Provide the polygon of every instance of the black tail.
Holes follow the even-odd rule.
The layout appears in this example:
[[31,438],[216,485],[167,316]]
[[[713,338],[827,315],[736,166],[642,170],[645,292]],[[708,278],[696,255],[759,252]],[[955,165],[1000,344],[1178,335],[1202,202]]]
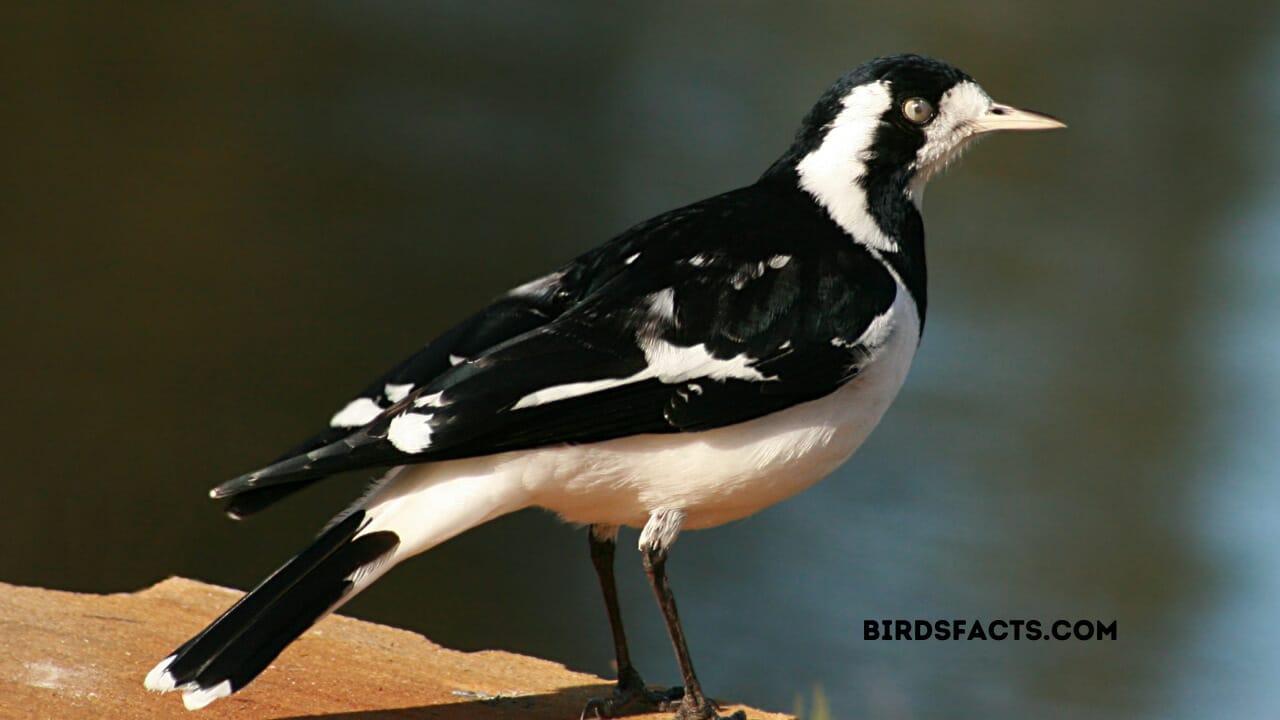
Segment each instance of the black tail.
[[145,683],[148,689],[159,691],[183,690],[186,707],[196,709],[238,690],[253,680],[283,649],[337,605],[352,591],[358,571],[387,557],[399,545],[399,537],[391,531],[378,531],[355,537],[365,523],[365,511],[357,510],[323,532],[313,543],[240,600],[206,628],[178,648],[149,673]]
[[269,486],[261,489],[247,491],[229,498],[224,507],[224,511],[234,519],[242,519],[254,514],[297,492],[306,488],[320,480],[311,479],[290,484]]

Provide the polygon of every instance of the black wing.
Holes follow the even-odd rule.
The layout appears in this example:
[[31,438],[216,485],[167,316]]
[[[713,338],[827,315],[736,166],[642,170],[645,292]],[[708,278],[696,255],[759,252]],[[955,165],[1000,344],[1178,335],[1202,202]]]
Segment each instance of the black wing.
[[[276,463],[301,456],[343,439],[368,424],[414,390],[425,386],[454,367],[479,356],[495,345],[544,325],[578,302],[588,289],[592,278],[599,279],[615,268],[625,266],[617,255],[628,247],[625,243],[611,243],[582,256],[564,268],[524,284],[506,293],[487,306],[435,339],[366,387],[332,416],[328,427],[281,455]],[[225,510],[234,517],[244,518],[309,485],[310,481],[300,480],[294,483],[242,488],[227,504]]]
[[539,322],[447,367],[430,345],[416,357],[436,353],[415,377],[428,379],[354,431],[218,487],[215,497],[262,493],[271,488],[358,468],[458,458],[567,443],[595,442],[635,434],[698,431],[742,422],[831,393],[858,373],[878,348],[867,329],[891,310],[898,288],[892,276],[875,257],[844,235],[808,200],[754,185],[653,219],[515,294],[539,297]]
[[[536,291],[538,280],[505,295],[427,345],[368,386],[334,415],[328,427],[282,455],[277,462],[308,453],[342,439],[370,422],[398,400],[467,359],[478,356],[491,346],[540,326],[563,311],[570,299]],[[244,518],[305,487],[308,483],[299,483],[266,487],[239,494],[227,503],[226,511],[234,516]]]

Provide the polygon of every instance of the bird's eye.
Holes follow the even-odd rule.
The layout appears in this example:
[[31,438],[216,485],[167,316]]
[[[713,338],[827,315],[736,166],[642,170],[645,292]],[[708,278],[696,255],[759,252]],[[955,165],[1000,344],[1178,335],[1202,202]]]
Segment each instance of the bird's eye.
[[902,113],[905,118],[911,122],[918,125],[923,125],[932,120],[935,114],[935,110],[932,104],[928,101],[919,97],[906,100],[902,106]]

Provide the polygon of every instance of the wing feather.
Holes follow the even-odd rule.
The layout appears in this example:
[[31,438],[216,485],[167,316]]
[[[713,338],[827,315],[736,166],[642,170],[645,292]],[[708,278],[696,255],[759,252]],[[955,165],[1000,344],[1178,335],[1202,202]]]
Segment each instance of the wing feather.
[[[358,428],[332,428],[276,463],[217,487],[215,497],[248,496],[290,491],[299,483],[347,470],[467,457],[560,444],[596,442],[635,434],[693,432],[743,422],[834,392],[874,358],[881,335],[867,330],[887,321],[899,286],[881,262],[822,219],[780,227],[743,222],[742,204],[766,205],[779,199],[756,192],[752,198],[729,194],[651,220],[551,275],[517,289],[427,347],[375,383],[362,398],[381,391],[380,412]],[[397,403],[384,396],[387,384],[404,393]]]

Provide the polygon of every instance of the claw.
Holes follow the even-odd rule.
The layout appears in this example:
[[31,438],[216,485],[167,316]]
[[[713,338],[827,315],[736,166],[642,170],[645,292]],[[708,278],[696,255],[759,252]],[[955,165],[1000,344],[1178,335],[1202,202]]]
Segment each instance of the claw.
[[719,715],[717,706],[710,700],[705,708],[685,708],[682,703],[685,696],[684,687],[676,686],[665,689],[649,689],[629,684],[625,687],[616,687],[610,697],[591,698],[586,704],[578,720],[603,720],[647,712],[675,712],[678,719],[699,720],[748,720],[745,712],[740,710],[728,716]]
[[601,698],[590,698],[580,715],[579,720],[587,720],[590,712],[597,720],[607,717],[600,712],[604,708],[605,700]]
[[677,720],[748,720],[744,710],[739,710],[728,716],[719,715],[720,705],[708,697],[704,705],[687,707],[682,704],[677,703],[669,707],[662,708],[662,710],[675,710]]
[[678,711],[681,701],[684,696],[684,687],[677,686],[661,690],[648,689],[640,682],[616,686],[610,698],[589,698],[578,720],[615,718],[630,714],[646,712],[665,712]]

